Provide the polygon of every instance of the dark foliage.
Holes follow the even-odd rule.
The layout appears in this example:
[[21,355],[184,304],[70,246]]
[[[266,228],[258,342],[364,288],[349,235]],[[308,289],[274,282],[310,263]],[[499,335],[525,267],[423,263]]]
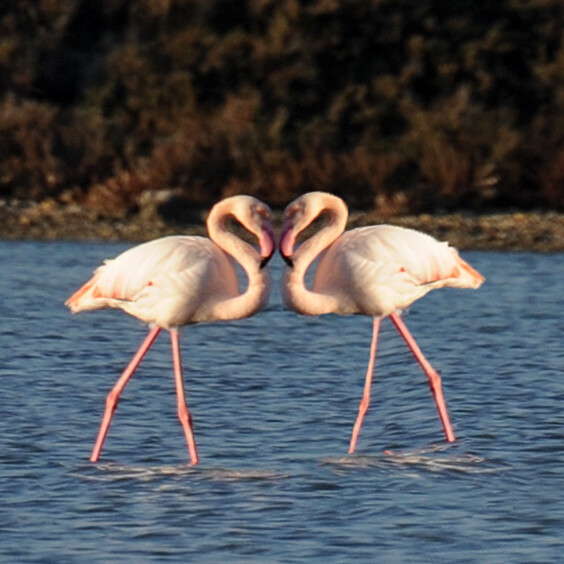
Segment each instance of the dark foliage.
[[321,188],[341,195],[354,207],[377,207],[388,213],[461,208],[564,208],[564,4],[559,0],[247,0],[5,0],[0,9],[0,197],[75,199],[106,214],[120,214],[134,208],[141,192],[179,186],[193,205],[206,205],[226,195],[241,192],[253,194],[277,206],[304,192]]

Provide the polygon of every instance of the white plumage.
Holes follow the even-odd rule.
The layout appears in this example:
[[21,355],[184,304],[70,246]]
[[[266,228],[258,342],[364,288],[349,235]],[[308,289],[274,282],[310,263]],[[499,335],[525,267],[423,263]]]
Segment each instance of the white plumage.
[[144,243],[126,251],[114,259],[108,261],[96,270],[87,292],[69,303],[73,313],[106,307],[119,308],[148,324],[154,324],[168,329],[198,322],[214,320],[213,311],[217,303],[239,295],[236,270],[228,255],[209,239],[195,236],[172,236]]
[[443,242],[439,242],[430,236],[414,230],[388,225],[361,227],[344,233],[327,248],[320,260],[314,280],[313,291],[331,295],[339,295],[339,309],[333,313],[348,314],[361,314],[383,317],[404,309],[431,290],[445,286],[462,288],[475,287],[479,280],[460,258],[457,251]]

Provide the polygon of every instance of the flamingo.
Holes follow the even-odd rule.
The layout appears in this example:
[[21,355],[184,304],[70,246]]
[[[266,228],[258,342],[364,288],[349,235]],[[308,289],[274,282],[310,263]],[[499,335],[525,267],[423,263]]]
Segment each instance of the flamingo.
[[[208,238],[196,236],[171,236],[158,239],[131,248],[98,268],[91,279],[76,291],[65,303],[73,313],[103,308],[118,308],[148,324],[151,328],[147,336],[107,397],[105,409],[100,428],[90,459],[93,463],[98,460],[120,395],[144,356],[162,329],[170,331],[176,391],[178,416],[183,427],[192,466],[199,461],[192,425],[192,419],[186,403],[179,343],[178,328],[188,324],[239,319],[251,316],[267,305],[270,293],[270,276],[265,266],[273,254],[276,245],[268,206],[250,196],[239,195],[222,200],[211,209],[207,220]],[[261,254],[252,246],[228,230],[227,221],[231,216],[257,238]],[[245,292],[239,293],[236,270],[231,258],[235,259],[246,273],[248,284]]]
[[[449,287],[478,289],[485,278],[460,257],[454,248],[426,234],[410,229],[389,225],[367,226],[344,232],[349,212],[344,201],[334,195],[322,192],[312,192],[299,197],[287,206],[284,212],[279,244],[280,255],[288,265],[283,275],[281,288],[283,302],[286,308],[305,315],[340,314],[361,314],[373,317],[373,332],[363,394],[349,445],[349,454],[354,452],[364,417],[370,402],[370,393],[381,318],[389,317],[427,376],[447,441],[451,442],[455,440],[442,390],[441,379],[425,357],[400,316],[401,311],[435,288]],[[320,215],[328,216],[327,224],[294,250],[297,236]],[[311,291],[307,288],[304,279],[310,264],[319,257]]]

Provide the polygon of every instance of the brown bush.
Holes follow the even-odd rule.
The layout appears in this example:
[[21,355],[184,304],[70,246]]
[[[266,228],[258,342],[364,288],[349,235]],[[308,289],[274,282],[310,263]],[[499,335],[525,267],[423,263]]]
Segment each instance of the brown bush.
[[64,181],[66,172],[63,163],[57,154],[58,136],[58,109],[48,104],[18,99],[10,94],[0,101],[0,193],[5,196],[9,195],[18,198],[37,198],[56,192]]
[[135,209],[140,192],[181,187],[186,201],[203,206],[237,190],[252,193],[277,206],[310,189],[329,190],[342,196],[354,207],[380,207],[389,213],[462,207],[553,207],[563,210],[562,177],[564,94],[564,5],[558,0],[517,2],[455,3],[449,0],[385,2],[370,0],[299,2],[295,0],[216,0],[48,1],[22,0],[0,6],[0,195],[19,198],[75,197],[102,214],[119,214]]

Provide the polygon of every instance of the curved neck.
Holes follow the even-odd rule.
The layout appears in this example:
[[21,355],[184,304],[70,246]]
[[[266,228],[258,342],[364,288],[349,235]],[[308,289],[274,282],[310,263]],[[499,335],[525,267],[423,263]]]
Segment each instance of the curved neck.
[[344,232],[348,216],[348,210],[343,201],[332,196],[320,211],[311,221],[326,211],[329,215],[328,223],[320,230],[307,240],[297,249],[292,258],[294,267],[285,269],[282,284],[282,296],[284,304],[295,311],[310,315],[319,315],[334,312],[338,306],[337,300],[331,296],[312,291],[307,288],[305,282],[306,273],[314,260],[326,249]]
[[264,307],[268,302],[270,294],[270,276],[267,269],[261,269],[261,258],[258,252],[250,245],[228,230],[226,225],[228,217],[234,214],[229,208],[225,208],[220,201],[211,211],[208,217],[207,226],[210,239],[223,251],[232,257],[243,268],[248,280],[247,289],[242,293],[235,297],[224,300],[217,304],[214,313],[215,319],[222,320],[240,319],[252,315]]

